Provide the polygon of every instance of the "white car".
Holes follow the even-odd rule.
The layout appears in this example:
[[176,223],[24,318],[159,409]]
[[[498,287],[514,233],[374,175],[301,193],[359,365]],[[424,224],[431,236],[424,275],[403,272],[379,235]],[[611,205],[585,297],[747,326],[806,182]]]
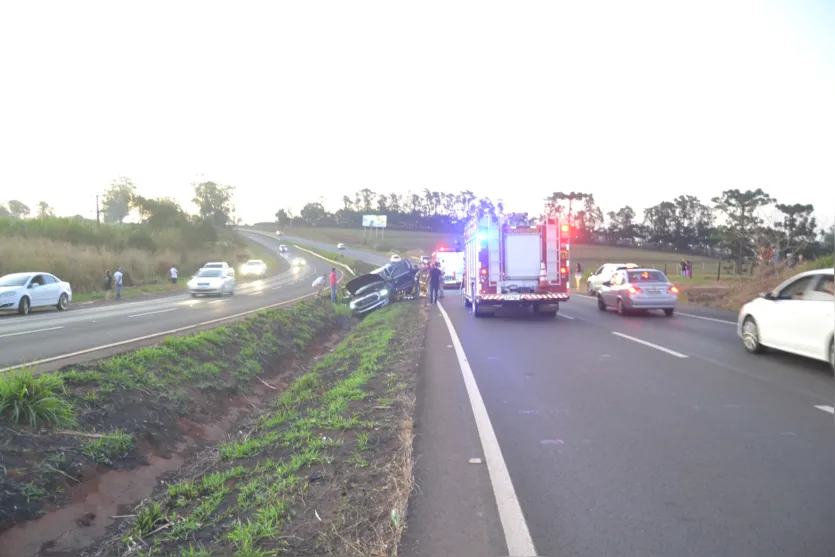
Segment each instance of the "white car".
[[27,315],[32,308],[53,306],[62,311],[67,309],[72,299],[72,290],[70,284],[49,273],[39,272],[27,272],[6,275],[0,278],[0,311],[16,311],[22,315]]
[[338,243],[337,245],[337,249],[340,250],[345,250],[346,248],[345,244],[343,243]]
[[610,280],[616,271],[624,269],[635,269],[639,267],[633,263],[605,263],[587,278],[587,290],[588,294],[594,296],[603,286],[603,282],[606,282]]
[[201,270],[204,269],[221,269],[228,270],[231,274],[234,279],[235,273],[234,268],[230,266],[225,262],[209,262],[204,265]]
[[235,278],[230,269],[216,268],[204,268],[186,284],[193,298],[199,295],[234,295],[235,291],[236,282]]
[[282,253],[287,253],[288,251],[288,250],[287,246],[282,244],[282,245],[279,246],[279,251]]
[[263,260],[250,260],[242,265],[241,270],[241,274],[244,276],[248,276],[265,277],[267,270],[267,266]]
[[305,265],[306,265],[306,260],[302,258],[294,258],[292,261],[292,266],[295,267],[301,267]]
[[399,255],[395,254],[393,255],[391,255],[390,260],[391,263],[398,263],[401,261],[401,257]]
[[761,294],[758,298],[744,305],[739,313],[737,331],[747,352],[761,353],[767,347],[827,362],[835,369],[835,344],[832,339],[835,334],[835,271],[831,269],[820,269],[800,273],[784,282],[772,291]]

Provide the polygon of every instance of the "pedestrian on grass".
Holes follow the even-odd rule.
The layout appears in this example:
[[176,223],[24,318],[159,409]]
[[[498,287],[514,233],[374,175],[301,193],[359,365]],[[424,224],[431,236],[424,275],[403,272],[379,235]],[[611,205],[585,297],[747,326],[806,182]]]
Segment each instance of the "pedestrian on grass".
[[178,271],[175,265],[172,265],[171,269],[170,270],[170,280],[173,285],[177,285],[178,275]]
[[692,279],[692,264],[689,260],[686,263],[686,278],[690,279],[691,277]]
[[436,263],[429,271],[429,293],[430,303],[435,304],[438,300],[438,293],[442,276],[442,272],[440,268],[440,264]]
[[682,258],[680,263],[681,273],[682,278],[686,278],[687,261],[683,258]]
[[110,293],[112,288],[113,276],[108,268],[105,273],[104,283],[105,297],[105,301],[109,300]]
[[576,284],[576,288],[579,292],[582,278],[582,266],[580,262],[576,262],[575,278]]
[[116,292],[116,300],[121,300],[121,293],[123,282],[123,267],[119,266],[116,271],[113,275],[113,280],[115,284]]
[[328,275],[324,274],[320,277],[319,277],[313,282],[312,287],[314,291],[318,291],[325,287],[327,276]]
[[334,266],[331,271],[329,279],[331,291],[331,299],[332,303],[336,303],[337,289],[337,285],[338,283],[336,269]]

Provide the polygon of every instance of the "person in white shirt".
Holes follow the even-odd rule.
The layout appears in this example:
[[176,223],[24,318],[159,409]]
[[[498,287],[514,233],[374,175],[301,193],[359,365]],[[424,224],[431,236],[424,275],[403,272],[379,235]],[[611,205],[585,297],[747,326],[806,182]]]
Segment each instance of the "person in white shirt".
[[116,291],[116,300],[121,300],[121,292],[123,281],[123,271],[122,273],[123,268],[120,266],[117,270],[113,275],[113,282],[115,283]]
[[328,276],[324,275],[320,277],[319,277],[313,282],[312,286],[314,290],[314,291],[323,288],[325,285],[327,277]]
[[178,271],[175,265],[170,270],[170,277],[171,283],[175,285],[177,284],[178,276]]

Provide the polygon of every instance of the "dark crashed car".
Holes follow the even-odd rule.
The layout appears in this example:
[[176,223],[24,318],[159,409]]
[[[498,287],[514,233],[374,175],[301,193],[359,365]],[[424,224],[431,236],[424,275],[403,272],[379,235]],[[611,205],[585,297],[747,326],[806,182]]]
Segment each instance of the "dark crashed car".
[[388,264],[367,274],[356,277],[345,285],[345,297],[351,310],[356,314],[364,314],[388,304],[390,300],[398,294],[411,292],[414,288],[414,277],[419,269],[406,260]]

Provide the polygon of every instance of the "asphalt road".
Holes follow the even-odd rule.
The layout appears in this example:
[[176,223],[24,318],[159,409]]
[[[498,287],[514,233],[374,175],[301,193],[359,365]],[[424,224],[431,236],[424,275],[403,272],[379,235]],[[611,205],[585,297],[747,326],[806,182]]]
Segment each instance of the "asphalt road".
[[285,234],[281,237],[281,241],[287,245],[296,244],[303,246],[309,246],[339,254],[375,265],[384,265],[389,263],[389,257],[352,248],[348,244],[345,250],[337,250],[336,245],[319,242]]
[[[331,265],[317,258],[289,247],[288,257],[302,256],[308,265],[294,270],[283,258],[280,273],[272,277],[247,283],[239,282],[234,296],[193,298],[186,294],[169,295],[137,302],[129,300],[86,305],[72,305],[69,311],[34,311],[29,316],[7,315],[0,317],[0,369],[21,364],[59,357],[100,347],[106,352],[109,345],[126,342],[162,332],[174,330],[224,318],[273,304],[296,299],[312,293],[311,284],[316,276],[329,272]],[[241,232],[254,240],[277,251],[280,241],[256,234]],[[92,354],[85,354],[81,360],[99,356],[98,350]],[[64,362],[63,357],[60,361],[49,363],[59,364]],[[160,342],[159,336],[150,342]]]
[[[748,355],[735,335],[735,313],[684,306],[676,317],[646,316],[623,317],[598,311],[594,300],[578,295],[562,305],[559,318],[547,320],[508,315],[475,320],[458,295],[448,293],[442,303],[457,334],[503,459],[536,554],[553,556],[768,557],[835,555],[835,432],[832,413],[835,382],[827,364],[782,354]],[[401,555],[504,554],[521,533],[502,531],[502,511],[513,506],[484,465],[468,461],[491,453],[473,416],[472,394],[467,390],[452,338],[439,309],[433,308],[427,335],[416,434],[416,495],[412,500]]]

